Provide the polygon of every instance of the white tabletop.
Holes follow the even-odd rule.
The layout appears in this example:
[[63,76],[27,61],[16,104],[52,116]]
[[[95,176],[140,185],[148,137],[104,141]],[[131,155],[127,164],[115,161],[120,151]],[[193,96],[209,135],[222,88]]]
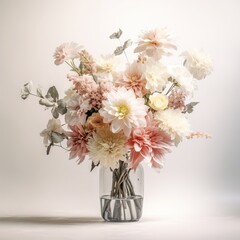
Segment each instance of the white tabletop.
[[206,239],[210,240],[214,239],[219,240],[240,240],[240,216],[203,216],[199,217],[195,216],[174,218],[175,217],[167,217],[161,218],[145,216],[139,222],[127,223],[110,223],[104,222],[101,218],[92,216],[79,217],[73,216],[6,216],[0,218],[0,240],[11,240],[15,239],[20,240],[41,240],[39,239],[54,240],[68,239],[70,240],[77,239],[92,240],[90,239],[119,240],[137,239],[166,240],[171,239],[198,240],[202,240]]

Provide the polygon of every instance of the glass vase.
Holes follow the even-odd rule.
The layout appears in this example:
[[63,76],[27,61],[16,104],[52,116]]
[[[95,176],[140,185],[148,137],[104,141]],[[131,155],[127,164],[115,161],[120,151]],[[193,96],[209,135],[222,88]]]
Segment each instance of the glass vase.
[[143,168],[140,163],[136,170],[129,169],[127,163],[120,161],[118,169],[113,170],[109,168],[103,167],[100,168],[100,195],[101,213],[102,217],[105,221],[114,222],[126,222],[137,221],[141,218],[142,214],[143,201],[144,183],[144,175]]

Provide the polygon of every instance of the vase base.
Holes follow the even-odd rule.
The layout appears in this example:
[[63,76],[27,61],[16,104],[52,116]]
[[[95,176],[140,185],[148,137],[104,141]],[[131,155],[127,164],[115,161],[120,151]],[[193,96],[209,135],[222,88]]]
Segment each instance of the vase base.
[[143,197],[139,195],[132,196],[125,198],[118,198],[112,197],[109,195],[104,195],[100,198],[101,206],[101,211],[102,217],[105,221],[112,222],[133,222],[138,221],[141,217],[142,213]]

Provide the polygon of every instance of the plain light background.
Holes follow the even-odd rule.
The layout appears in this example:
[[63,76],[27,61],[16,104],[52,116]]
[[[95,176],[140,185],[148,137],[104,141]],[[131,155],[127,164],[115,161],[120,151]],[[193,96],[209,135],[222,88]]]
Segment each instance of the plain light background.
[[159,174],[143,163],[145,171],[145,194],[143,219],[149,216],[190,216],[196,218],[201,215],[240,216],[240,186],[239,131],[240,113],[239,102],[240,76],[239,72],[240,54],[240,1],[234,0],[223,1],[152,0],[123,0],[119,1],[103,0],[69,1],[0,0],[0,101],[1,105],[0,112],[1,133],[0,142],[0,215],[52,215],[99,216],[98,179],[98,169],[90,173],[90,162],[86,161],[79,166],[72,160],[68,161],[68,154],[61,149],[55,149],[47,156],[39,133],[44,129],[51,114],[38,104],[37,98],[31,97],[23,102],[20,97],[20,90],[23,84],[33,80],[35,87],[42,86],[45,91],[52,85],[56,85],[61,96],[69,85],[66,75],[69,71],[67,66],[54,66],[52,54],[60,43],[73,41],[85,46],[87,50],[97,58],[102,54],[111,53],[118,43],[107,37],[120,27],[123,31],[123,39],[131,39],[135,41],[142,30],[166,26],[174,33],[181,49],[199,48],[209,53],[214,60],[214,73],[200,82],[194,100],[201,102],[190,117],[192,129],[209,133],[214,137],[210,140],[198,139],[185,141],[166,156],[166,164]]

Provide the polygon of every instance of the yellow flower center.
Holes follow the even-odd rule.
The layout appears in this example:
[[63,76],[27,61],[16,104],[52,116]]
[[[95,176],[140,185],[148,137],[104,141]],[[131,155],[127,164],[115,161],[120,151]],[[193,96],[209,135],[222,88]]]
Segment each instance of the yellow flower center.
[[120,104],[117,108],[117,116],[121,119],[128,115],[129,111],[129,109],[127,105],[125,104]]
[[132,75],[134,76],[131,76],[131,81],[136,81],[137,80],[137,76],[136,75]]

